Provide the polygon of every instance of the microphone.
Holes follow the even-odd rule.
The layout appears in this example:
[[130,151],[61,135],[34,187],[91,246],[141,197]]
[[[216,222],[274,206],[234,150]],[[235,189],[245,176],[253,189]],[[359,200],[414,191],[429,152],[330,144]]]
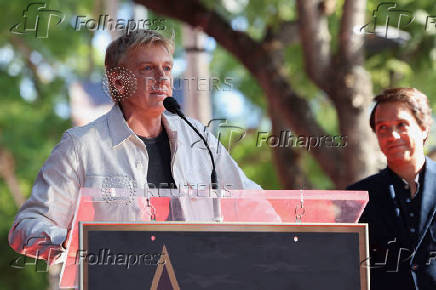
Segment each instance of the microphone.
[[[215,167],[215,162],[211,151],[207,142],[203,136],[192,124],[192,123],[188,121],[184,114],[182,112],[180,106],[176,100],[172,97],[166,97],[163,102],[165,109],[172,113],[176,114],[186,122],[195,132],[201,139],[205,145],[209,153],[210,158],[212,163],[212,167],[211,178],[212,189],[218,189],[217,178]],[[219,198],[218,197],[213,199],[213,204],[214,218],[216,222],[222,222],[223,219],[221,213],[221,206]]]
[[212,163],[212,167],[211,178],[212,189],[218,189],[217,178],[215,166],[215,162],[211,151],[207,142],[203,136],[192,124],[192,123],[188,121],[184,114],[182,113],[181,108],[177,101],[172,97],[168,97],[164,99],[163,104],[166,110],[172,113],[176,114],[186,122],[195,132],[201,139],[205,145],[209,153],[210,158]]
[[177,114],[180,116],[184,116],[182,112],[181,113],[181,108],[177,101],[172,97],[168,97],[163,100],[163,104],[166,110],[167,110],[172,113]]

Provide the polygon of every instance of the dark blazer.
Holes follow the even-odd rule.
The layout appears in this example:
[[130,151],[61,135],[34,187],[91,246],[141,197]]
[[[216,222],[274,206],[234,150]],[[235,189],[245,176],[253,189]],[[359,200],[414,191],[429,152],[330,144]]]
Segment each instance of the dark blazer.
[[411,241],[409,231],[405,226],[402,215],[399,210],[398,199],[393,191],[393,177],[389,169],[385,169],[348,187],[349,190],[363,190],[369,192],[369,201],[359,221],[360,222],[369,224],[370,259],[371,265],[371,290],[402,289],[436,290],[436,219],[435,215],[436,209],[436,163],[426,157],[423,186],[421,191],[422,197],[418,237],[418,241]]

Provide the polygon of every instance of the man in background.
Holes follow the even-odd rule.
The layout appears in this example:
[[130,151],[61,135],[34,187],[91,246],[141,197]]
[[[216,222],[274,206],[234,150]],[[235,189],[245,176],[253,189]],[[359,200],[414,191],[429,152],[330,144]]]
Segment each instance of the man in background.
[[414,88],[394,88],[385,90],[382,94],[375,97],[376,104],[371,113],[370,120],[370,125],[377,137],[380,148],[387,160],[387,167],[378,173],[349,186],[348,190],[364,190],[369,192],[369,201],[361,217],[359,222],[369,224],[370,258],[371,270],[371,290],[392,289],[414,289],[425,290],[436,289],[436,224],[435,220],[436,202],[436,163],[424,156],[424,145],[428,137],[432,121],[431,112],[426,95]]

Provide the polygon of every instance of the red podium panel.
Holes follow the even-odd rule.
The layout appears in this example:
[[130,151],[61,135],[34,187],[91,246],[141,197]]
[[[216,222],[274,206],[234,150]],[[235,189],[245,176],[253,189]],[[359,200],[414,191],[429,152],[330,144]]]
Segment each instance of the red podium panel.
[[177,190],[160,190],[139,192],[120,188],[108,188],[102,189],[82,188],[80,193],[76,211],[68,238],[66,251],[63,256],[64,262],[61,274],[60,288],[78,288],[79,251],[79,222],[143,222],[153,224],[157,222],[172,221],[197,222],[228,222],[273,224],[288,223],[356,223],[368,201],[368,192],[350,191],[292,190],[230,190],[213,191],[209,190],[181,192]]

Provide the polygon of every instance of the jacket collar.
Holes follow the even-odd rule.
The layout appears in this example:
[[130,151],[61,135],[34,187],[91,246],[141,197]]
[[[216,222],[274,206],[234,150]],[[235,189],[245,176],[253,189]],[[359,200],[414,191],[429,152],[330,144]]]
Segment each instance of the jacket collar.
[[180,131],[180,125],[181,120],[178,116],[167,111],[163,111],[165,112],[162,115],[162,123],[167,133],[170,142],[170,146],[172,144],[177,144],[177,142],[182,142],[181,138],[177,138],[178,136],[178,131]]
[[[136,135],[133,131],[128,125],[124,118],[123,114],[118,104],[115,104],[109,112],[107,116],[108,127],[110,136],[112,140],[112,146],[115,147],[122,143],[131,136],[135,136]],[[166,111],[162,115],[162,121],[164,128],[167,132],[171,144],[175,144],[179,141],[181,141],[177,139],[177,132],[180,126],[180,120],[175,120],[177,116]]]
[[419,230],[420,230],[420,234],[424,234],[431,222],[435,213],[436,205],[436,192],[435,194],[436,186],[436,163],[430,159],[431,158],[426,157],[424,181],[422,192],[422,197],[421,210]]
[[[436,188],[436,162],[432,161],[430,158],[426,157],[426,161],[424,165],[425,166],[423,182],[420,186],[424,186],[422,188],[421,208],[420,215],[419,232],[418,241],[416,244],[415,248],[419,247],[431,223],[436,212],[436,196],[435,192]],[[390,168],[386,168],[380,173],[385,176],[386,180],[392,180],[394,172]],[[401,222],[399,218],[395,218],[396,224],[399,230],[399,234],[407,238],[407,235]]]
[[109,129],[109,133],[112,140],[112,145],[113,147],[117,146],[122,143],[132,135],[136,134],[128,127],[127,123],[124,118],[123,114],[118,104],[115,104],[110,111],[107,116],[107,120]]

